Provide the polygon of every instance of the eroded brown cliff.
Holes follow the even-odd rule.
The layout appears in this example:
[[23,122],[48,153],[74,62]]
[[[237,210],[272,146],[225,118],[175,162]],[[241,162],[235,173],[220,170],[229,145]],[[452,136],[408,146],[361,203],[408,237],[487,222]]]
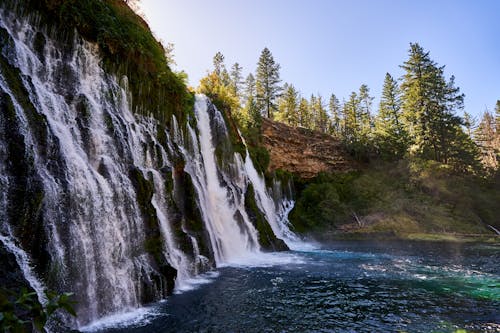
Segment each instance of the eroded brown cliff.
[[345,150],[342,146],[341,142],[328,135],[315,131],[303,128],[297,128],[291,127],[282,123],[272,121],[267,119],[263,119],[262,129],[263,143],[269,152],[270,156],[269,170],[282,169],[297,175],[304,179],[309,179],[321,172],[343,172],[358,169],[359,166]]

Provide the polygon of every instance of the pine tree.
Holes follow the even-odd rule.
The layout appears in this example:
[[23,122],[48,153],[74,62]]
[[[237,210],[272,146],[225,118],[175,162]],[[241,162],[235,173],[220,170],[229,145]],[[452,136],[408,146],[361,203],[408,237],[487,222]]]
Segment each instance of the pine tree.
[[358,97],[359,95],[359,111],[357,115],[360,131],[359,135],[361,142],[365,145],[369,145],[372,138],[373,120],[372,122],[371,110],[373,99],[370,95],[368,85],[364,84],[360,86]]
[[262,116],[259,109],[258,110],[257,104],[254,97],[250,96],[248,100],[246,102],[244,111],[248,116],[248,121],[247,126],[248,128],[252,128],[260,130],[262,122]]
[[448,163],[451,156],[456,156],[452,151],[457,148],[457,137],[461,136],[462,119],[454,114],[456,110],[462,108],[464,95],[459,93],[459,88],[454,86],[454,76],[447,82],[444,76],[444,66],[438,67],[436,63],[430,59],[429,55],[419,44],[410,44],[409,59],[401,66],[405,71],[401,87],[403,94],[403,112],[406,126],[413,144],[412,151],[426,158],[430,158],[443,163]]
[[498,100],[496,101],[495,110],[495,121],[496,127],[495,125],[496,131],[496,135],[499,136],[500,136],[500,100]]
[[360,102],[358,96],[356,92],[352,92],[347,102],[344,103],[343,108],[344,119],[343,138],[345,142],[348,146],[353,144],[357,144],[359,140],[360,127],[358,120],[358,116],[360,108]]
[[341,134],[342,122],[342,112],[340,102],[337,97],[333,94],[330,97],[329,104],[330,120],[331,118],[330,124],[329,133],[335,137],[339,138]]
[[264,48],[261,54],[257,65],[256,86],[257,104],[264,112],[269,119],[272,119],[273,113],[276,109],[276,100],[279,96],[281,89],[279,83],[281,82],[279,73],[280,65],[275,62],[271,53],[268,48]]
[[310,110],[309,103],[306,98],[301,97],[300,100],[298,108],[299,120],[299,126],[306,128],[312,128],[312,122]]
[[254,76],[250,73],[247,77],[245,81],[245,85],[244,94],[245,99],[247,100],[252,97],[255,101],[256,95],[256,85]]
[[230,77],[230,84],[231,88],[233,91],[234,95],[239,97],[240,101],[242,99],[241,92],[241,85],[243,84],[242,79],[242,67],[236,61],[231,68]]
[[465,110],[463,120],[464,121],[464,125],[466,132],[466,133],[469,137],[473,138],[474,132],[477,127],[477,119],[473,116],[467,112]]
[[206,95],[211,98],[211,99],[217,107],[225,109],[232,113],[237,119],[241,118],[239,113],[241,108],[240,101],[234,93],[233,89],[231,89],[229,76],[224,63],[224,57],[221,52],[217,52],[213,59],[214,70],[200,80],[200,83],[198,88],[198,92]]
[[316,130],[317,130],[318,118],[318,114],[316,113],[317,109],[316,107],[317,101],[315,94],[311,94],[308,105],[309,105],[309,109],[310,125],[309,129]]
[[225,69],[224,59],[225,59],[223,55],[220,51],[218,51],[213,58],[213,62],[214,70],[215,74],[220,78],[222,77],[222,74]]
[[497,164],[497,168],[498,170],[498,165],[500,165],[500,100],[497,100],[495,108],[495,138],[494,143],[496,154]]
[[276,119],[285,123],[291,126],[298,126],[299,122],[299,118],[298,109],[299,99],[298,92],[292,84],[285,84],[283,88],[283,93],[279,99],[278,104],[278,113]]
[[319,93],[318,96],[311,96],[310,106],[312,110],[312,114],[314,118],[314,129],[323,133],[326,133],[328,125],[328,115],[325,107],[325,103],[323,102],[323,98]]
[[399,158],[403,156],[407,149],[407,133],[401,121],[401,95],[397,81],[388,73],[386,73],[384,81],[382,94],[379,106],[379,110],[375,122],[375,131],[377,146],[383,157],[390,158]]
[[495,116],[490,112],[487,109],[483,114],[477,128],[474,132],[475,141],[478,145],[480,149],[481,153],[481,158],[484,166],[488,169],[492,170],[497,169],[500,161],[498,157],[498,147],[496,143],[498,134],[496,130],[496,125]]

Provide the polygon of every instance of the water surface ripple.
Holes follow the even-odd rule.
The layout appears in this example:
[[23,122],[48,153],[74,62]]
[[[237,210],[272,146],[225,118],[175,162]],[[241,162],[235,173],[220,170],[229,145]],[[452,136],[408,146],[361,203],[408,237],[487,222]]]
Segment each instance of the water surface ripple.
[[458,329],[465,329],[469,332],[500,332],[500,246],[491,245],[387,242],[382,243],[338,242],[317,250],[281,254],[286,259],[291,255],[301,260],[283,260],[284,264],[261,267],[225,267],[219,270],[220,274],[212,283],[202,285],[197,289],[171,296],[166,302],[155,305],[156,317],[145,322],[123,328],[109,328],[101,332],[302,332],[454,332]]

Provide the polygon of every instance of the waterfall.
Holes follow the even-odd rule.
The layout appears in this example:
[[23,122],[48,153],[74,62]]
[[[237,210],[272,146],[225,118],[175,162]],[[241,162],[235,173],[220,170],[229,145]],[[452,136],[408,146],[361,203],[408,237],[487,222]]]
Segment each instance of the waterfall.
[[7,250],[15,256],[16,260],[20,267],[22,271],[23,275],[28,282],[30,287],[36,292],[38,300],[40,304],[44,305],[48,302],[45,293],[45,288],[42,283],[39,279],[34,272],[32,267],[30,261],[29,257],[26,252],[17,245],[14,237],[10,234],[11,232],[9,226],[4,226],[9,235],[4,235],[0,234],[0,241]]
[[[195,113],[199,134],[199,136],[192,127],[188,128],[191,147],[183,148],[186,160],[186,170],[193,178],[198,195],[200,207],[209,235],[215,258],[217,264],[222,264],[242,260],[247,256],[260,251],[256,230],[249,220],[244,208],[243,199],[244,189],[236,187],[238,184],[227,182],[222,186],[223,171],[217,166],[209,115],[208,102],[206,96],[197,96],[195,104]],[[219,111],[213,108],[213,115],[218,124],[224,126],[222,117]],[[238,180],[243,177],[241,169],[235,168],[236,174],[234,179]],[[233,164],[242,158],[239,154],[235,154]],[[224,128],[226,136],[228,130]],[[239,216],[239,222],[235,223]]]
[[[102,70],[98,46],[76,37],[69,46],[57,40],[30,20],[7,12],[0,7],[0,105],[13,113],[0,114],[0,244],[14,255],[22,272],[43,303],[44,288],[75,293],[77,318],[70,326],[82,327],[105,316],[135,309],[143,304],[165,298],[174,285],[181,291],[195,275],[222,265],[243,263],[260,256],[263,248],[257,217],[262,215],[274,234],[265,236],[268,242],[283,240],[289,244],[297,239],[286,224],[286,215],[293,202],[275,202],[269,194],[263,179],[254,168],[248,152],[244,158],[238,153],[226,151],[223,157],[217,155],[217,138],[230,142],[223,116],[205,96],[196,96],[193,119],[181,127],[174,116],[168,129],[151,117],[140,116],[132,113],[126,78],[118,78]],[[259,211],[249,212],[250,184]],[[35,42],[44,41],[42,47]]]

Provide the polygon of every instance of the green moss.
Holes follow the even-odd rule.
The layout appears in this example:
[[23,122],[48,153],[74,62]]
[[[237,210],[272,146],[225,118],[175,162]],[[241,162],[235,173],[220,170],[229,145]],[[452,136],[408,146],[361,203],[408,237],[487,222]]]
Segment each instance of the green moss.
[[162,174],[165,180],[164,186],[165,188],[165,194],[168,206],[177,211],[178,209],[177,205],[173,197],[175,184],[174,183],[173,172],[170,170],[163,170]]
[[[181,78],[171,71],[165,58],[163,46],[154,37],[145,21],[137,15],[121,0],[22,0],[20,7],[16,1],[8,0],[3,4],[7,9],[16,10],[18,15],[29,16],[35,11],[41,16],[41,23],[49,28],[50,35],[57,40],[70,46],[73,39],[73,31],[77,31],[84,39],[99,45],[99,49],[103,59],[103,64],[107,71],[114,74],[118,77],[127,76],[132,97],[133,109],[137,113],[145,115],[154,115],[160,122],[168,123],[172,115],[176,115],[181,124],[185,123],[187,112],[192,107],[193,97],[188,91]],[[42,47],[43,41],[37,38],[36,43],[37,48]]]
[[[44,149],[47,145],[47,125],[46,117],[38,112],[33,105],[29,97],[29,94],[25,87],[22,79],[22,75],[19,69],[9,64],[8,60],[0,53],[0,70],[4,79],[13,95],[22,108],[29,122],[32,133],[38,140],[41,147],[40,152],[45,154]],[[5,30],[0,27],[0,45],[2,46],[8,43]],[[10,118],[15,117],[15,111],[13,106],[6,109]],[[25,77],[27,84],[31,84],[31,81],[29,77]]]
[[[158,124],[156,131],[156,138],[158,143],[163,147],[169,147],[169,144],[167,136],[167,128],[166,126],[162,124]],[[169,153],[169,149],[164,149],[168,152],[166,153]]]
[[144,243],[144,247],[146,251],[154,256],[157,261],[159,261],[158,258],[161,254],[163,250],[163,242],[161,237],[155,236],[151,236],[146,239]]
[[106,112],[103,116],[104,118],[104,122],[107,129],[110,133],[113,133],[115,129],[114,130],[114,126],[112,118],[110,114]]
[[196,192],[190,176],[186,173],[184,173],[183,181],[184,189],[184,204],[185,224],[189,231],[193,232],[198,235],[201,235],[204,231],[204,227],[203,220],[200,213],[198,204],[197,200],[198,200]]
[[190,175],[183,171],[183,163],[174,168],[175,196],[175,201],[180,213],[179,222],[174,224],[175,228],[176,236],[182,248],[188,253],[193,253],[194,249],[192,247],[190,236],[195,238],[198,244],[199,248],[201,254],[208,258],[214,257],[210,245],[210,239],[208,233],[205,229],[200,209],[197,202],[198,200],[197,194]]
[[226,105],[226,103],[215,96],[209,96],[215,106],[221,113],[223,117],[225,123],[227,127],[230,144],[225,147],[222,145],[217,145],[216,150],[216,155],[219,162],[226,160],[227,154],[239,153],[243,159],[246,157],[246,147],[240,135],[238,130],[238,126],[231,114],[231,109],[229,105]]
[[82,94],[77,97],[75,105],[75,108],[78,114],[78,119],[82,120],[86,123],[90,120],[91,116],[90,107],[88,99],[83,95]]
[[258,236],[259,242],[262,248],[266,250],[275,251],[288,250],[288,248],[284,242],[276,237],[272,229],[269,224],[264,215],[260,210],[255,200],[255,193],[252,184],[249,184],[247,190],[245,194],[245,206],[248,216],[258,232]]
[[[12,99],[10,95],[0,90],[0,108],[3,112],[4,120],[3,126],[0,130],[6,143],[7,164],[6,169],[14,186],[8,187],[8,195],[10,204],[7,208],[8,219],[13,222],[14,231],[24,248],[32,254],[32,259],[43,266],[47,259],[45,248],[46,241],[43,230],[42,213],[44,194],[43,186],[36,175],[36,171],[33,159],[27,152],[27,148],[25,144],[25,139],[20,129]],[[41,133],[45,134],[45,122],[34,123],[35,114],[31,114],[32,109],[26,109],[25,113],[31,126],[38,129],[33,131],[34,135]],[[16,73],[14,69],[6,66],[0,56],[0,62],[2,73],[8,72],[10,74]],[[16,85],[18,77],[6,75],[8,84]],[[20,95],[15,98],[22,102],[30,101],[26,96]],[[23,89],[15,92],[22,95]],[[39,140],[43,140],[44,136]]]
[[[188,121],[192,119],[195,119],[194,109],[195,99],[196,101],[195,94],[196,93],[190,92],[189,91],[185,99],[184,108],[184,114],[187,115]],[[196,126],[192,126],[192,128],[196,128]]]
[[283,183],[290,182],[288,181],[293,181],[294,177],[294,175],[290,172],[286,170],[280,169],[276,169],[272,174],[273,178],[274,178]]
[[46,43],[46,39],[42,32],[37,32],[35,35],[33,44],[34,50],[38,57],[42,60],[43,60],[44,52],[43,53]]
[[152,181],[145,178],[142,172],[137,168],[132,168],[128,173],[136,192],[136,199],[146,225],[146,237],[144,245],[145,250],[154,256],[154,257],[158,263],[163,262],[163,253],[162,255],[163,247],[161,233],[159,229],[159,223],[154,206],[152,205],[151,200],[154,193],[154,185]]
[[264,146],[250,146],[249,145],[248,150],[253,163],[256,170],[264,174],[269,166],[270,160],[269,152],[267,150]]
[[[15,205],[10,211],[9,215],[12,221],[16,221],[20,237],[26,245],[33,246],[37,241],[33,239],[33,234],[30,228],[40,217],[44,195],[42,186],[37,181],[29,179],[34,175],[35,166],[32,157],[26,153],[23,134],[18,131],[19,126],[13,101],[10,95],[0,90],[0,97],[1,109],[6,119],[5,135],[7,140],[8,159],[10,163],[10,169],[16,179],[16,186],[10,195]],[[4,56],[0,53],[0,72],[14,98],[22,108],[34,136],[38,143],[37,149],[43,156],[47,142],[47,122],[45,116],[37,112],[30,99],[29,94],[25,87],[20,70],[10,64]],[[0,28],[0,47],[12,47],[12,41],[5,29]],[[27,84],[31,84],[30,78],[25,78]]]

